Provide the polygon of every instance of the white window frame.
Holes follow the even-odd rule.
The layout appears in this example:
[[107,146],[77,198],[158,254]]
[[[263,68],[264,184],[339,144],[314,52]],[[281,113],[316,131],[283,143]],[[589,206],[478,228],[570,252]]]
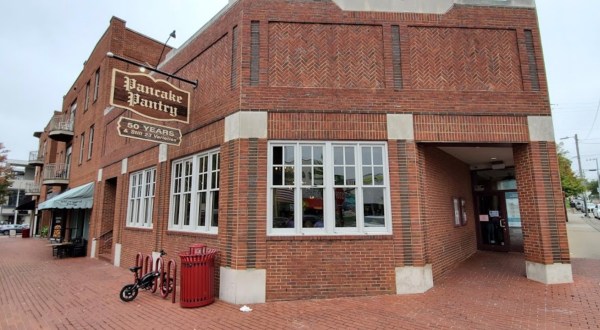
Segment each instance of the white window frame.
[[80,138],[80,144],[79,159],[78,164],[81,165],[83,160],[83,156],[85,149],[85,132],[82,132]]
[[[171,197],[169,215],[169,223],[168,230],[201,233],[218,234],[218,226],[213,225],[213,217],[218,215],[218,205],[213,205],[213,203],[218,203],[218,196],[220,189],[220,149],[214,149],[212,150],[177,160],[172,163],[171,182]],[[204,224],[201,224],[201,220],[198,214],[200,203],[200,197],[202,193],[206,193]],[[187,201],[189,204],[189,222],[185,223],[185,204]],[[191,166],[191,172],[186,172],[186,165]],[[189,195],[189,202],[183,196]],[[209,161],[203,163],[206,158]],[[201,164],[207,165],[201,168]],[[202,176],[204,181],[200,180]]]
[[97,101],[99,93],[100,74],[100,69],[98,68],[95,73],[95,82],[94,87],[93,102]]
[[[387,235],[392,234],[392,215],[390,197],[388,153],[386,142],[355,141],[269,141],[268,147],[267,212],[267,235],[272,236],[323,235],[365,235],[372,234]],[[315,146],[317,145],[323,146],[323,177],[324,184],[315,187],[324,189],[323,196],[323,217],[324,226],[320,228],[302,228],[302,187],[307,187],[302,185],[302,146]],[[349,187],[356,187],[356,227],[335,227],[335,188],[345,187],[345,185],[335,185],[334,178],[334,148],[340,146],[350,146],[354,148],[354,155],[356,162],[356,183]],[[362,156],[362,147],[381,147],[383,162],[383,184],[377,185],[378,189],[383,187],[384,223],[383,227],[371,227],[365,226],[363,205],[364,197],[364,190],[373,187],[362,182],[363,161]],[[287,188],[293,189],[294,201],[294,228],[273,228],[273,195],[274,189]],[[294,183],[290,185],[273,185],[273,147],[294,146]]]
[[152,222],[156,182],[156,168],[155,167],[135,172],[130,174],[129,183],[127,217],[126,226],[128,227],[141,228],[147,228],[151,229],[153,227]]
[[86,82],[85,94],[84,111],[84,112],[88,110],[89,106],[90,98],[89,92],[90,94],[90,81],[88,80],[87,84]]
[[93,150],[94,137],[95,125],[92,125],[90,128],[89,132],[88,143],[88,150],[87,159],[89,160],[92,158]]

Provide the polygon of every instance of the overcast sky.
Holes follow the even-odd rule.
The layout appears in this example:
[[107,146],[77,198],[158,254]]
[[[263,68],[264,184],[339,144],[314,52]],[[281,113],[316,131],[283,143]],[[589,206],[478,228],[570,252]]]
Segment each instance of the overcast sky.
[[[127,27],[160,41],[166,41],[171,31],[177,30],[177,38],[169,40],[169,46],[179,47],[211,18],[227,4],[229,0],[55,0],[51,1],[34,0],[2,1],[0,8],[3,17],[0,21],[1,64],[0,79],[0,140],[9,151],[9,158],[27,160],[29,152],[38,149],[38,142],[32,132],[43,130],[50,119],[53,110],[61,110],[63,96],[77,77],[96,43],[108,27],[111,16],[117,16],[127,22]],[[586,160],[600,157],[600,120],[598,114],[600,101],[600,0],[536,0],[554,121],[556,138],[578,135],[583,170],[596,169],[596,162]],[[575,142],[572,138],[561,141],[577,169]],[[596,178],[595,172],[586,171],[588,178]]]

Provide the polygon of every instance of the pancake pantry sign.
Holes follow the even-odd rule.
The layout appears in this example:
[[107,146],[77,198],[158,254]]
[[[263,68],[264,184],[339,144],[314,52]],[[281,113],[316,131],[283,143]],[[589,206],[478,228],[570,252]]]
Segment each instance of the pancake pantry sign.
[[[113,69],[110,105],[130,110],[142,116],[161,121],[171,121],[189,123],[190,93],[175,86],[164,80],[156,79],[146,74],[126,72],[117,69]],[[120,123],[119,135],[129,137],[163,143],[176,144],[180,143],[181,132],[177,129],[148,123],[128,118],[125,126],[122,117]],[[153,127],[152,132],[141,132],[144,134],[129,134],[132,127]],[[122,128],[128,126],[126,131]]]

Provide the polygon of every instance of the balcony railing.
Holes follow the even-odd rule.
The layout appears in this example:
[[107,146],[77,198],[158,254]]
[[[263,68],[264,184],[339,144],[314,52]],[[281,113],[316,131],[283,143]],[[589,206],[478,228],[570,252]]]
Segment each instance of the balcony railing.
[[43,172],[43,185],[59,185],[68,184],[69,180],[68,173],[68,168],[67,164],[53,163],[54,164],[49,164],[44,167]]
[[41,188],[40,184],[39,184],[35,182],[28,182],[26,185],[25,190],[25,194],[27,195],[36,196],[40,195]]
[[43,165],[44,159],[44,155],[37,151],[31,151],[29,154],[29,162],[28,160],[29,165],[33,165],[35,166],[39,165]]
[[59,114],[54,116],[51,120],[49,127],[49,131],[48,136],[53,139],[58,141],[65,142],[71,140],[73,137],[73,122],[71,117],[63,114]]

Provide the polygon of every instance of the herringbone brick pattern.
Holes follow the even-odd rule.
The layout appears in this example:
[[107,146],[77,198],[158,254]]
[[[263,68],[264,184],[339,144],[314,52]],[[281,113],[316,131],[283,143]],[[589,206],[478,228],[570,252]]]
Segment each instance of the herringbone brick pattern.
[[413,27],[409,29],[410,51],[410,66],[413,89],[453,90],[451,91],[519,91],[523,89],[516,33],[514,30]]
[[523,254],[479,252],[436,283],[434,288],[424,294],[406,295],[387,295],[370,297],[293,301],[249,305],[254,310],[246,314],[238,310],[242,305],[233,305],[218,300],[213,304],[200,308],[185,309],[162,298],[157,293],[141,292],[133,302],[125,303],[118,299],[119,288],[132,280],[131,272],[98,260],[87,258],[54,259],[45,240],[0,237],[0,330],[23,329],[451,329],[597,329],[600,323],[600,260],[573,259],[574,283],[548,286],[526,279]]
[[312,87],[335,88],[384,88],[383,46],[381,40],[382,32],[381,26],[369,26],[313,24],[269,23],[269,85],[273,87]]

